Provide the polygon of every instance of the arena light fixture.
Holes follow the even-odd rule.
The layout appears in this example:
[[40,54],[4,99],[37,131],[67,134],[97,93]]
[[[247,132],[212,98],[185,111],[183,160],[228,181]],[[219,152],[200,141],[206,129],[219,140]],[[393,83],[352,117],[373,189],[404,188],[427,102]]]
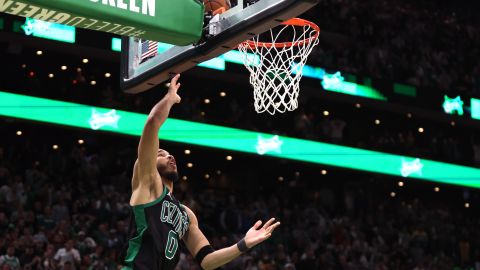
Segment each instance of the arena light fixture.
[[471,108],[471,118],[473,119],[480,120],[480,99],[471,98],[470,102]]
[[111,43],[111,49],[112,51],[121,52],[121,39],[119,38],[112,38]]
[[[388,99],[384,95],[377,90],[369,86],[368,86],[346,81],[343,75],[340,71],[338,71],[332,74],[324,73],[322,78],[320,78],[323,89],[334,92],[350,95],[385,101]],[[308,71],[309,69],[308,67],[304,67],[303,76],[309,77]]]
[[462,116],[464,113],[464,108],[463,110],[464,103],[460,96],[454,97],[456,98],[451,98],[446,95],[444,95],[444,101],[442,105],[445,113],[450,114],[456,114]]
[[[203,146],[260,155],[364,171],[408,178],[433,181],[476,188],[480,188],[480,169],[476,168],[423,159],[325,143],[251,131],[169,118],[162,127],[161,140]],[[137,136],[141,135],[147,115],[107,108],[96,107],[80,104],[21,95],[4,92],[0,92],[0,115],[10,117],[74,127]]]
[[35,19],[27,18],[25,22],[21,27],[25,34],[26,35],[41,38],[54,40],[69,43],[75,43],[76,37],[76,31],[75,27],[58,24]]

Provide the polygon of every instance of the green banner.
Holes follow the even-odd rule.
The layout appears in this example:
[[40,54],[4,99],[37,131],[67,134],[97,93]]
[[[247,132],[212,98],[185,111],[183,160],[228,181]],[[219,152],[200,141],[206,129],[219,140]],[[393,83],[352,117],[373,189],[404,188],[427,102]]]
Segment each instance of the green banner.
[[201,36],[203,24],[204,6],[200,1],[194,0],[69,0],[25,0],[21,1],[5,0],[0,0],[0,12],[61,24],[126,36],[138,37],[144,39],[159,41],[177,45],[186,45],[196,42]]

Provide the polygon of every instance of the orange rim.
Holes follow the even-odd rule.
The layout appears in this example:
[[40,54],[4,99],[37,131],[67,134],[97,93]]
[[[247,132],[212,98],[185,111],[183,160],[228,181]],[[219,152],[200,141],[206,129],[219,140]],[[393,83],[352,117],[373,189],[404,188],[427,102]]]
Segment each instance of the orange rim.
[[271,43],[265,42],[255,42],[251,40],[244,41],[243,44],[251,48],[262,47],[269,48],[274,47],[279,48],[283,48],[296,46],[300,46],[304,44],[307,44],[318,39],[320,32],[320,28],[314,23],[307,20],[302,19],[298,18],[293,18],[282,23],[282,25],[301,26],[308,26],[315,30],[315,35],[309,38],[303,40],[292,42]]

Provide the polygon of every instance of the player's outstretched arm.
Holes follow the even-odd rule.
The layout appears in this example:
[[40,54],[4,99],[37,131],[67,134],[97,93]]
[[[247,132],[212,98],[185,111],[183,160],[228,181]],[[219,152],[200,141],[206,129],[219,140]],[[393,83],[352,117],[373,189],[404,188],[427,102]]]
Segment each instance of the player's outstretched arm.
[[184,241],[191,254],[192,254],[203,269],[215,269],[226,264],[242,254],[244,252],[271,237],[272,233],[280,224],[280,222],[276,222],[273,217],[262,226],[262,221],[257,221],[252,228],[248,231],[243,239],[236,244],[216,251],[213,250],[208,241],[198,227],[198,222],[195,215],[190,209],[186,208],[190,221],[190,225],[188,233],[186,237],[184,237]]
[[178,80],[181,74],[177,74],[171,81],[168,92],[152,109],[149,114],[144,127],[138,148],[138,168],[141,175],[153,173],[157,171],[156,166],[156,160],[159,147],[159,141],[158,137],[159,129],[166,120],[169,114],[171,108],[174,104],[179,103],[181,99],[177,92],[180,86]]

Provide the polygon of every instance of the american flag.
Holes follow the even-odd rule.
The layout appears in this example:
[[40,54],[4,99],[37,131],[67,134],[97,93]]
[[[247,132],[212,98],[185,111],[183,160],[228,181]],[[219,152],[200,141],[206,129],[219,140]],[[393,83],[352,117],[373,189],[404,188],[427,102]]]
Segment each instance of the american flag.
[[143,40],[141,46],[141,61],[142,61],[147,58],[157,55],[158,47],[158,43],[154,41]]

